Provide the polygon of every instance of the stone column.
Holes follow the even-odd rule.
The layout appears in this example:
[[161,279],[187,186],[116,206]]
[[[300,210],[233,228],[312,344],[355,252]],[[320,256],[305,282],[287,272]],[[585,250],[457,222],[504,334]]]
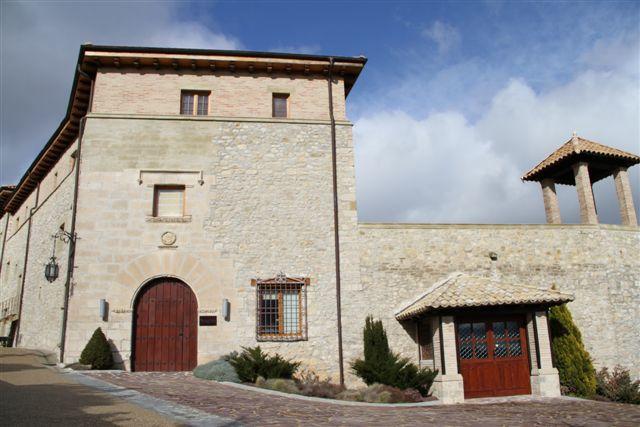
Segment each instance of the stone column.
[[580,211],[581,223],[586,224],[598,224],[598,221],[588,168],[588,162],[578,162],[573,166],[576,188],[578,195],[578,199],[580,207]]
[[529,345],[531,365],[531,390],[533,395],[552,397],[560,396],[560,388],[559,377],[557,369],[553,367],[552,359],[550,335],[548,328],[547,313],[543,311],[537,311],[527,316],[527,329],[529,337]]
[[546,217],[547,223],[552,224],[559,224],[562,222],[561,219],[559,205],[557,195],[556,193],[554,179],[543,179],[541,182],[542,191]]
[[460,403],[464,401],[463,377],[458,372],[456,348],[455,329],[454,316],[435,316],[432,320],[433,341],[434,349],[434,363],[438,373],[432,386],[432,394],[438,398],[441,402],[446,404],[455,403]]
[[616,190],[620,208],[621,222],[623,225],[632,226],[637,226],[638,224],[628,175],[627,168],[621,167],[614,171],[614,178]]

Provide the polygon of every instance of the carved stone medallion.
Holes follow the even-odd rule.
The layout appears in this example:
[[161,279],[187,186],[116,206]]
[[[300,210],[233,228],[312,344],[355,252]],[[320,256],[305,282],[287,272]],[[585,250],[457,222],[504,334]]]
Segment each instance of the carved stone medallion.
[[176,242],[177,238],[175,233],[168,231],[164,232],[161,236],[161,241],[163,245],[168,246],[172,245]]

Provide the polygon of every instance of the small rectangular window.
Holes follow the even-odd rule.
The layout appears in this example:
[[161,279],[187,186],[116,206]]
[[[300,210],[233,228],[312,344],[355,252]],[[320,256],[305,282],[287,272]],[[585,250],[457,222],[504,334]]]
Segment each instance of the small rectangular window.
[[297,341],[306,339],[306,291],[307,279],[279,277],[278,278],[257,282],[257,340],[262,341]]
[[182,91],[181,96],[180,115],[208,115],[209,99],[209,92],[195,91]]
[[156,185],[154,188],[154,196],[153,217],[180,217],[184,216],[185,200],[185,187],[182,185]]
[[288,117],[288,102],[289,94],[277,93],[273,93],[272,110],[272,116],[279,118],[284,118]]

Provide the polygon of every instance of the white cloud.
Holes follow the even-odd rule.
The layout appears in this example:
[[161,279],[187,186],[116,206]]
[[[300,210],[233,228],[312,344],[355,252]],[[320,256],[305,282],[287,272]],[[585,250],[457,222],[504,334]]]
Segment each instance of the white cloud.
[[219,49],[239,49],[243,47],[237,39],[213,27],[191,20],[180,19],[180,4],[169,2],[33,2],[0,2],[1,75],[2,111],[0,127],[0,184],[14,183],[20,178],[64,116],[79,47],[83,43],[140,46],[162,46]]
[[439,52],[443,54],[449,51],[460,43],[461,39],[461,35],[457,29],[451,25],[440,21],[435,21],[430,27],[426,28],[422,31],[422,35],[436,43]]
[[[596,51],[607,50],[607,43],[600,41],[594,48],[594,52],[585,54],[585,58],[600,58],[597,67],[585,60],[583,70],[569,81],[542,93],[537,92],[524,80],[512,79],[494,94],[489,105],[473,124],[462,113],[455,111],[436,112],[415,118],[402,111],[390,110],[363,112],[355,127],[357,181],[360,218],[365,221],[468,222],[545,222],[540,188],[534,183],[522,183],[518,178],[569,138],[574,130],[584,137],[631,152],[639,153],[640,123],[640,91],[638,68],[629,65],[638,63],[638,42],[611,58],[611,62],[605,64]],[[594,185],[600,218],[604,222],[618,222],[618,208],[612,179]],[[562,215],[567,222],[578,220],[576,196],[573,187],[559,187]],[[638,167],[631,170],[636,204],[640,204]],[[612,47],[619,46],[614,40]]]

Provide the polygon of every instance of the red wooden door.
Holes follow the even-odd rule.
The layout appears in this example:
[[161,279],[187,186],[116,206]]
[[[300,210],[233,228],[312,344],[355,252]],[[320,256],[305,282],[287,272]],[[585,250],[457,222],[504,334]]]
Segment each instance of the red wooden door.
[[181,371],[192,370],[197,365],[197,302],[194,294],[188,285],[178,280],[171,278],[161,278],[153,281],[145,287],[137,298],[134,311],[134,341],[132,369],[136,371]]
[[456,327],[458,359],[461,373],[463,377],[465,398],[527,394],[531,394],[530,379],[530,371],[527,353],[528,349],[526,340],[525,321],[523,316],[504,317],[475,319],[459,319]]

